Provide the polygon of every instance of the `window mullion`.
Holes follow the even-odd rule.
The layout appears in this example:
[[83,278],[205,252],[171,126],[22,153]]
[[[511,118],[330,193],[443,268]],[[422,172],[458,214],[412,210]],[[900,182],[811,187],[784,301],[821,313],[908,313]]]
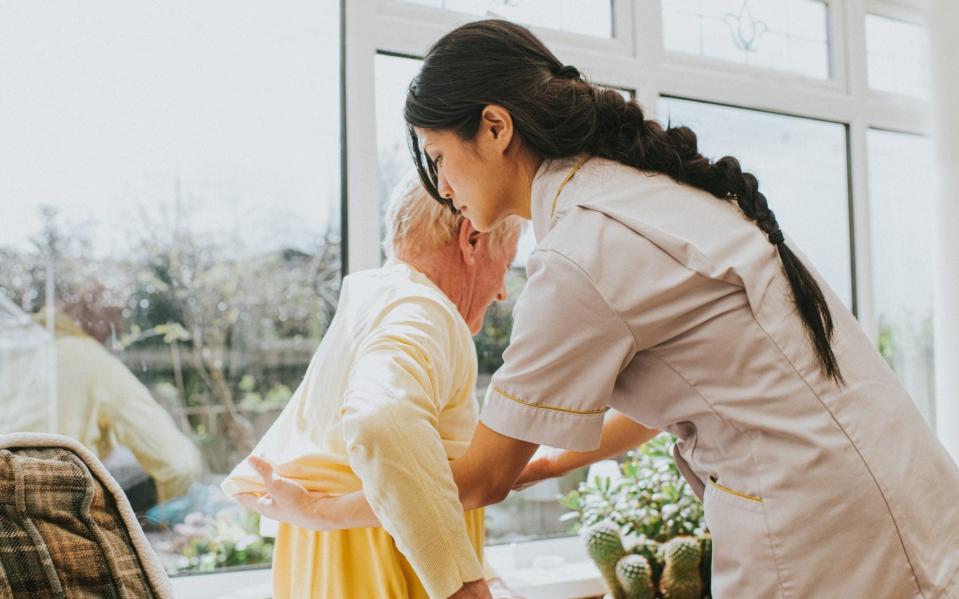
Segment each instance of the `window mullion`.
[[375,4],[365,2],[346,2],[345,7],[346,26],[344,31],[346,59],[345,77],[346,145],[347,178],[345,182],[347,196],[348,230],[344,233],[348,242],[348,265],[351,272],[380,266],[380,212],[377,200],[376,153],[376,125],[370,115],[375,114],[375,85],[374,68],[375,46],[374,25],[376,21]]

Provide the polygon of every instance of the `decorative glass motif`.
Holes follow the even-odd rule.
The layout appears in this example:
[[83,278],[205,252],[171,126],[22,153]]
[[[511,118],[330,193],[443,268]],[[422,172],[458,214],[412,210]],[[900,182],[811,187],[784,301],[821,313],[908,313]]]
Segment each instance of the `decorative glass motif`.
[[821,0],[662,0],[664,47],[670,50],[752,66],[792,72],[811,77],[826,79],[830,78],[828,19],[828,6]]
[[724,22],[729,26],[735,46],[741,50],[749,52],[755,52],[757,48],[757,44],[761,36],[768,31],[768,25],[763,21],[755,20],[750,12],[748,2],[744,2],[738,14],[728,13],[724,14]]

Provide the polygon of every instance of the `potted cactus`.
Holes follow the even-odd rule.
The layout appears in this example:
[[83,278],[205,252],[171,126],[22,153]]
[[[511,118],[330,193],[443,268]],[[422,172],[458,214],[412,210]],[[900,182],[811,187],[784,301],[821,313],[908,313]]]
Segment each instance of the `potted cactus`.
[[608,475],[592,474],[578,488],[559,500],[571,511],[562,517],[574,522],[585,541],[588,552],[602,574],[610,591],[607,597],[611,599],[701,599],[709,596],[710,569],[712,548],[711,539],[705,526],[702,505],[675,466],[670,451],[674,438],[667,434],[661,434],[638,450],[629,453],[621,463],[607,465]]

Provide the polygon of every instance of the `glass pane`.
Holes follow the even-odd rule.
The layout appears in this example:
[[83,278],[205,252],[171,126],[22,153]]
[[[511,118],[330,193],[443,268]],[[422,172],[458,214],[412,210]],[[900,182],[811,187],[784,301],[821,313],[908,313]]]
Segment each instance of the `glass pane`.
[[613,12],[611,0],[404,0],[407,2],[459,12],[484,18],[500,18],[531,26],[547,28],[601,38],[613,38]]
[[846,139],[846,128],[839,124],[678,99],[662,98],[659,112],[663,121],[669,120],[671,124],[688,126],[698,135],[700,152],[711,159],[731,155],[739,159],[744,169],[755,174],[786,235],[792,238],[847,306],[852,306]]
[[[54,430],[80,439],[105,461],[128,494],[167,570],[174,573],[271,562],[272,541],[257,537],[257,519],[220,493],[219,482],[252,448],[296,388],[332,316],[340,285],[339,2],[287,2],[282,9],[258,0],[173,0],[159,4],[87,4],[5,3],[0,28],[0,223],[0,432]],[[22,370],[39,384],[25,387]]]
[[821,0],[662,0],[662,10],[664,43],[665,49],[752,66],[787,71],[822,79],[830,78],[828,20],[828,6]]
[[[908,389],[930,426],[935,427],[935,412],[933,342],[933,269],[935,217],[935,159],[931,140],[918,136],[870,129],[867,135],[872,252],[875,310],[878,319],[880,351]],[[909,176],[903,176],[904,165],[908,165]]]
[[925,98],[930,96],[930,72],[926,30],[919,25],[874,14],[867,14],[866,20],[867,70],[868,84],[871,89]]

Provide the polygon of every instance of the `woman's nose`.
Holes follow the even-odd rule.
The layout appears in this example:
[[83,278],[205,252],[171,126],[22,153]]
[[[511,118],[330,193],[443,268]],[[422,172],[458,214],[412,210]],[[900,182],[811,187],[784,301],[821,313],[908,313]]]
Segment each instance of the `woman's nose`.
[[508,297],[508,293],[506,287],[505,280],[501,287],[496,296],[496,301],[505,301]]
[[453,191],[445,178],[442,174],[438,174],[437,181],[437,189],[440,195],[444,198],[452,200],[453,198]]

